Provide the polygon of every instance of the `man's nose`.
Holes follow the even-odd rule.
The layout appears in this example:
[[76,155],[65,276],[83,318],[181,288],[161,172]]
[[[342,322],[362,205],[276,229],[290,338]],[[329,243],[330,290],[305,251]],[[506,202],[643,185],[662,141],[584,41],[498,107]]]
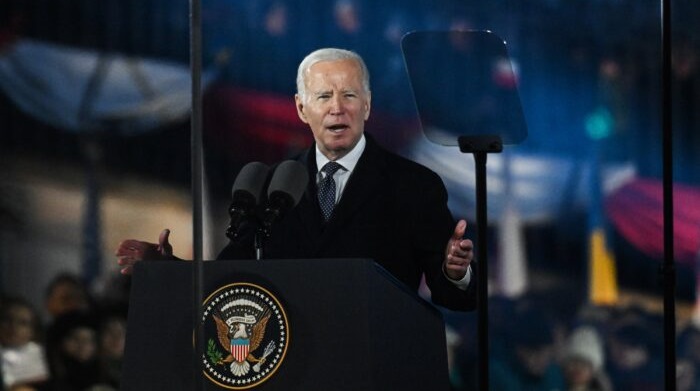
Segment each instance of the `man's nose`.
[[343,113],[343,106],[342,101],[340,95],[336,95],[331,98],[330,103],[330,110],[331,114],[337,115]]

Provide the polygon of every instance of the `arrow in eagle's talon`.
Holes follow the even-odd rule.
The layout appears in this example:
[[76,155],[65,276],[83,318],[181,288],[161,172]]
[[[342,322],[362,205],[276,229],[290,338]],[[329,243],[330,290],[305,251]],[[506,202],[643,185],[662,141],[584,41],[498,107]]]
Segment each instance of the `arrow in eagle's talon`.
[[266,361],[266,357],[274,351],[275,345],[273,341],[270,341],[266,347],[262,356],[258,362],[253,367],[254,372],[259,372],[260,370],[261,365]]

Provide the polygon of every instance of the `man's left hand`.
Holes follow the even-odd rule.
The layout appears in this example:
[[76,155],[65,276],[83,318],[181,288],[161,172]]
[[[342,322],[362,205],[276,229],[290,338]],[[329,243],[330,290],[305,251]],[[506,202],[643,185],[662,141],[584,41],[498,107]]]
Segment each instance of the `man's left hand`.
[[453,235],[449,240],[446,247],[446,254],[443,266],[444,271],[447,276],[454,280],[461,280],[466,274],[473,257],[473,244],[471,240],[463,238],[467,225],[466,220],[460,220],[456,226]]

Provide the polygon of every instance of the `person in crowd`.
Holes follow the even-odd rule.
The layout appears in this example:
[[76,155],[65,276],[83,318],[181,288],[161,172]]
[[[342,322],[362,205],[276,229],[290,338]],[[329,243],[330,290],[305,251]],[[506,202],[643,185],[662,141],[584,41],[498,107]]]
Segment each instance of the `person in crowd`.
[[116,308],[103,311],[99,321],[98,330],[98,350],[97,352],[102,382],[118,390],[120,384],[126,336],[126,330],[127,320],[126,311],[121,308]]
[[[298,158],[307,168],[311,179],[305,193],[297,206],[272,227],[272,236],[266,241],[265,254],[270,258],[372,258],[415,292],[424,274],[434,303],[451,309],[466,310],[475,308],[473,245],[471,240],[463,239],[467,223],[462,219],[456,224],[447,206],[447,192],[439,176],[425,167],[383,149],[363,127],[370,114],[371,96],[368,70],[362,58],[354,52],[330,47],[311,52],[298,67],[295,102],[299,118],[310,127],[315,143]],[[144,259],[173,259],[172,247],[168,241],[169,230],[163,230],[157,244],[132,239],[121,242],[115,253],[124,273],[130,273],[134,264]],[[229,243],[218,256],[225,259],[254,258],[252,228]]]
[[452,388],[456,389],[462,386],[463,382],[459,372],[459,368],[457,366],[457,355],[462,343],[462,339],[458,332],[447,324],[445,330],[447,350],[447,359],[450,382]]
[[62,314],[74,311],[88,311],[92,306],[92,299],[85,285],[78,277],[73,274],[67,272],[56,275],[49,283],[46,290],[45,299],[45,307],[47,312],[51,319],[54,319]]
[[678,391],[700,391],[700,326],[692,321],[685,325],[678,335],[677,342],[677,387]]
[[[478,375],[478,369],[476,364],[477,356],[477,325],[473,314],[469,314],[454,312],[445,312],[446,334],[448,345],[448,353],[452,356],[448,362],[450,371],[449,372],[451,387],[451,391],[465,391],[477,389]],[[457,335],[449,335],[451,330]]]
[[503,356],[492,356],[489,371],[490,391],[553,391],[565,389],[564,377],[561,369],[555,360],[554,324],[542,310],[532,307],[528,307],[517,310],[512,321],[511,333],[509,337],[511,349],[503,351]]
[[21,298],[4,298],[0,307],[0,354],[3,385],[6,390],[26,389],[31,390],[42,385],[47,381],[49,373],[46,361],[43,345],[38,342],[41,325],[38,315],[33,306]]
[[100,384],[101,380],[97,352],[97,319],[92,313],[81,311],[70,311],[60,315],[52,322],[47,331],[47,353],[51,377],[47,389],[53,391],[83,391]]
[[687,357],[693,364],[700,367],[700,324],[697,324],[691,321],[682,329],[678,335],[678,352],[679,356]]
[[694,365],[691,360],[683,356],[679,356],[676,360],[676,391],[700,391],[700,383],[698,380],[698,367]]
[[609,362],[607,370],[615,390],[658,391],[663,390],[663,367],[654,336],[641,318],[635,321],[631,320],[614,325],[608,338]]
[[609,379],[603,370],[605,354],[602,338],[596,329],[591,326],[584,325],[576,328],[571,332],[564,348],[562,365],[565,379],[568,391],[611,391],[612,387]]

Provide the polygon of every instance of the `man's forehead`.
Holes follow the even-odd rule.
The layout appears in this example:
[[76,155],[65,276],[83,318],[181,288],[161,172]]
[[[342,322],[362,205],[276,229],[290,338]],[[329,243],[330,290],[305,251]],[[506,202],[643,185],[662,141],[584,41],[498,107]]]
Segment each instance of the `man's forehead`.
[[342,58],[344,59],[326,60],[320,60],[315,62],[310,65],[308,69],[310,70],[314,68],[325,67],[329,67],[348,66],[359,70],[360,64],[355,59],[351,58]]
[[306,75],[307,80],[315,79],[336,78],[346,78],[353,81],[355,80],[361,80],[361,69],[357,63],[354,60],[348,59],[347,60],[325,61],[321,61],[314,64],[308,68]]

